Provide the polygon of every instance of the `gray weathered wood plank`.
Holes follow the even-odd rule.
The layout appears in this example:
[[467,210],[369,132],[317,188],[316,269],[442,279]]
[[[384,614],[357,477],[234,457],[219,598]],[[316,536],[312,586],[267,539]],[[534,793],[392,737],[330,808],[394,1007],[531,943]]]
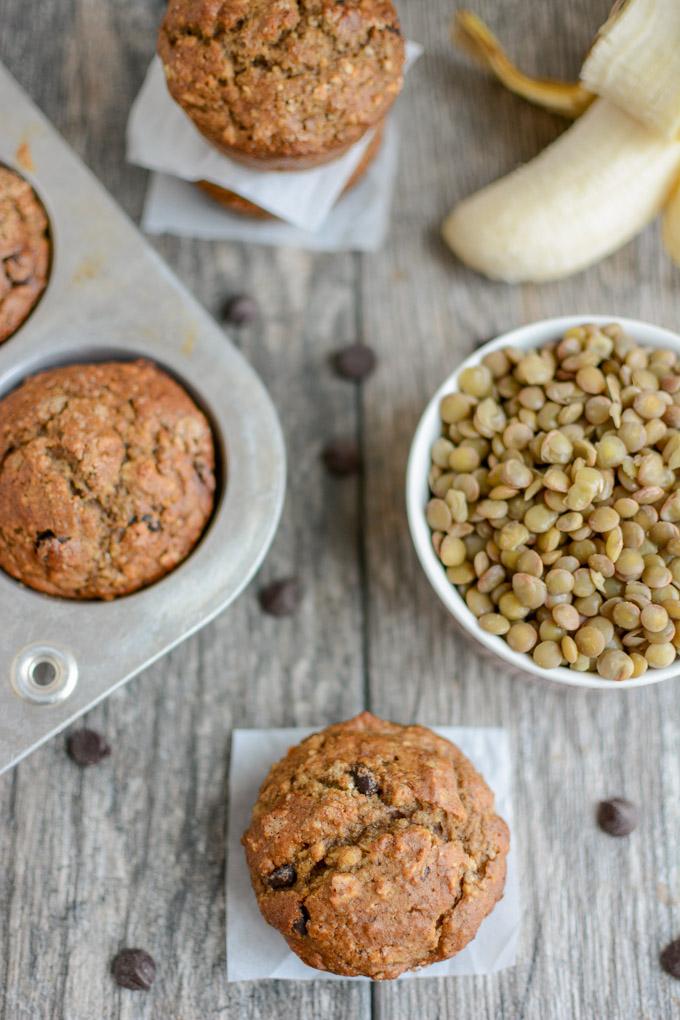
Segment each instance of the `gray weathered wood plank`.
[[[680,311],[677,274],[661,251],[655,228],[605,263],[569,281],[542,287],[494,285],[455,264],[435,236],[442,215],[457,199],[533,155],[562,128],[562,123],[508,95],[450,50],[445,35],[448,4],[406,4],[406,20],[412,34],[427,46],[402,101],[403,156],[391,244],[378,258],[366,261],[362,282],[365,337],[381,355],[381,369],[365,389],[362,410],[367,462],[365,508],[368,572],[368,645],[371,706],[390,718],[436,723],[505,725],[510,731],[514,754],[515,841],[520,854],[524,932],[519,966],[493,977],[411,982],[377,988],[375,1016],[383,1020],[405,1020],[415,1016],[541,1020],[661,1018],[680,1015],[679,989],[658,967],[658,949],[680,931],[680,876],[676,849],[680,843],[677,683],[624,695],[555,690],[544,684],[510,676],[454,628],[423,575],[409,541],[403,503],[403,475],[412,432],[429,394],[478,341],[533,319],[575,312],[605,312],[647,319],[677,328]],[[545,5],[479,0],[473,7],[490,22],[521,64],[539,73],[570,77],[608,5],[577,0]],[[597,831],[593,815],[598,799],[623,792],[643,806],[644,823],[630,839],[617,842]]]
[[[66,758],[59,738],[0,781],[0,1020],[119,1020],[299,1017],[482,1020],[624,1020],[680,1016],[680,992],[657,966],[658,947],[680,930],[680,781],[677,697],[672,683],[619,698],[559,691],[503,674],[454,629],[417,565],[407,534],[403,506],[403,473],[411,435],[422,406],[443,375],[480,339],[533,318],[575,311],[612,311],[675,326],[679,316],[678,275],[661,253],[655,228],[607,262],[571,281],[539,288],[492,285],[454,263],[437,238],[441,216],[455,200],[537,152],[563,124],[507,94],[450,49],[445,34],[452,7],[444,0],[401,0],[408,32],[427,46],[401,101],[402,154],[390,243],[377,256],[314,256],[298,252],[164,239],[156,245],[206,306],[217,311],[225,296],[246,287],[262,301],[264,318],[236,340],[267,383],[281,412],[289,452],[290,484],[283,524],[261,578],[300,571],[308,594],[295,620],[264,620],[256,604],[256,581],[231,610],[89,715],[114,743],[114,757],[98,769],[81,772]],[[225,985],[224,978],[224,798],[230,728],[234,726],[320,724],[350,715],[366,704],[392,719],[508,726],[514,750],[515,823],[513,833],[520,854],[524,922],[519,966],[494,977],[402,982],[373,988],[347,983]],[[162,2],[5,1],[0,19],[0,57],[134,218],[141,212],[146,175],[123,161],[127,111],[150,56]],[[475,5],[525,67],[544,74],[573,75],[609,0],[530,4],[522,0],[477,0]],[[149,997],[117,991],[106,972],[110,956],[122,942],[146,945],[159,960],[159,979]],[[358,332],[380,352],[380,368],[360,395],[328,372],[328,353]],[[361,435],[367,465],[364,485],[325,478],[317,457],[324,438],[339,432]],[[644,805],[644,823],[631,838],[618,844],[596,831],[593,806],[602,795],[624,792]]]
[[[336,431],[357,432],[357,404],[354,390],[333,377],[325,364],[331,351],[354,336],[356,265],[352,256],[318,258],[302,253],[164,239],[157,246],[205,304],[217,312],[227,296],[247,287],[262,301],[263,318],[235,339],[266,381],[281,414],[291,466],[283,523],[262,574],[230,611],[88,716],[88,722],[106,733],[114,747],[110,761],[83,773],[66,758],[60,737],[0,781],[0,808],[4,821],[0,837],[0,1016],[5,1020],[142,1020],[206,1020],[210,1017],[325,1016],[339,1020],[369,1015],[369,989],[355,984],[225,984],[223,861],[224,857],[225,791],[231,727],[324,723],[358,712],[363,705],[363,677],[360,572],[355,553],[359,527],[356,483],[339,485],[326,478],[318,456],[322,440]],[[10,2],[9,18],[2,16],[0,56],[133,217],[141,211],[146,175],[124,163],[124,129],[129,107],[151,55],[161,4],[94,4],[80,0],[31,8]],[[145,945],[158,960],[159,977],[150,996],[116,990],[107,970],[111,956],[123,943]],[[299,572],[307,589],[303,608],[293,621],[263,618],[256,601],[258,583],[291,572]]]

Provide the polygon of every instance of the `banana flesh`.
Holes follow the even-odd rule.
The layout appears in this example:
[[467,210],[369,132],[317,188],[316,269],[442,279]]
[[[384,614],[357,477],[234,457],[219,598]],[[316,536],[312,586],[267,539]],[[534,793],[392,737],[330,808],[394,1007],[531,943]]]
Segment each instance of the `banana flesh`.
[[594,96],[579,83],[533,77],[524,73],[510,61],[497,38],[480,18],[468,10],[461,10],[455,15],[452,27],[452,38],[455,44],[493,74],[508,90],[537,105],[571,119],[578,117],[592,103]]
[[510,282],[540,282],[562,278],[595,263],[630,240],[658,214],[680,172],[680,141],[666,141],[605,99],[597,99],[570,129],[530,162],[461,202],[444,222],[443,235],[453,252],[465,263],[489,277]]
[[609,19],[601,29],[581,71],[581,80],[586,89],[611,101],[666,139],[676,139],[680,133],[680,0],[633,0],[623,6],[618,3]]

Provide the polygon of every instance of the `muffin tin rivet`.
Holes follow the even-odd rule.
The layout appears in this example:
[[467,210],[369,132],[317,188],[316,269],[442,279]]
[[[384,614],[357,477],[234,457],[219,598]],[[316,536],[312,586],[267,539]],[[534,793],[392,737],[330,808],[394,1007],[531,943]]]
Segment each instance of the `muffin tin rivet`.
[[16,693],[26,700],[36,704],[55,704],[66,700],[74,691],[78,678],[78,668],[75,659],[71,653],[49,645],[30,645],[15,656],[11,669],[11,682]]

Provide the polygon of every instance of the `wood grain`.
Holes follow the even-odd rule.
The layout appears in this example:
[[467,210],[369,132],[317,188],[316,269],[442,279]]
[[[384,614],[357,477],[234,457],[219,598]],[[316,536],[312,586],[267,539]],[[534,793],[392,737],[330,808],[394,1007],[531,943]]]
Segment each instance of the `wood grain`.
[[[260,576],[231,610],[88,716],[109,737],[115,752],[103,766],[82,772],[65,757],[62,738],[39,750],[0,783],[0,1020],[192,1020],[258,1018],[427,1020],[653,1020],[680,1015],[680,987],[658,970],[658,949],[680,930],[680,779],[677,686],[672,683],[622,696],[560,691],[503,673],[454,629],[419,569],[408,537],[403,506],[403,474],[411,434],[424,403],[445,373],[481,339],[531,319],[570,312],[612,311],[678,327],[678,275],[661,252],[655,228],[599,267],[566,282],[537,288],[490,284],[454,263],[438,239],[438,223],[453,201],[535,154],[564,124],[508,95],[450,49],[446,35],[451,6],[446,0],[402,0],[401,9],[409,34],[427,47],[400,103],[402,150],[391,238],[378,256],[317,256],[295,251],[164,239],[156,246],[207,307],[217,312],[228,295],[247,288],[262,301],[263,319],[234,338],[269,386],[281,414],[290,458],[289,492],[281,530]],[[507,726],[514,748],[515,823],[524,913],[520,963],[495,977],[409,981],[377,986],[324,982],[227,985],[224,979],[224,797],[230,730],[233,726],[320,724],[348,716],[366,705],[395,720]],[[150,58],[163,5],[157,0],[4,0],[0,26],[0,57],[131,215],[140,215],[147,175],[124,162],[126,115]],[[476,0],[475,5],[526,68],[542,74],[573,75],[609,0],[564,0],[532,5],[523,0]],[[147,996],[116,990],[108,974],[109,959],[122,944],[145,946],[159,961],[158,982]],[[381,366],[361,392],[334,378],[327,365],[330,351],[357,336],[376,346]],[[261,616],[255,595],[260,582],[295,571],[303,578],[307,597],[296,619],[275,621]],[[318,463],[322,441],[337,433],[358,435],[367,461],[364,482],[329,480]],[[643,805],[643,825],[630,839],[618,842],[598,832],[592,819],[597,800],[621,792]]]

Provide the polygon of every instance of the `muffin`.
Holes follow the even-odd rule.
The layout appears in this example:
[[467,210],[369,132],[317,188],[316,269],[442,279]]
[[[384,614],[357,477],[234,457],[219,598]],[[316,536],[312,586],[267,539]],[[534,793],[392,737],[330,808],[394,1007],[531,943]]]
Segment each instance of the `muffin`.
[[[208,181],[197,181],[197,186],[212,198],[230,211],[241,215],[264,220],[275,219],[274,215],[234,192]],[[368,145],[359,163],[345,185],[341,197],[357,184],[361,180],[379,152],[383,137],[385,123],[381,123],[375,130],[374,136]]]
[[509,837],[506,823],[494,813],[494,795],[459,748],[424,727],[391,724],[367,712],[306,738],[272,768],[261,789],[243,842],[254,889],[263,917],[283,934],[291,949],[309,966],[347,976],[364,975],[378,980],[395,978],[404,971],[448,958],[459,952],[472,938],[503,893]]
[[215,487],[215,455],[209,422],[187,394],[172,378],[148,361],[137,361],[63,366],[35,375],[0,401],[0,567],[30,587],[52,595],[78,599],[109,599],[136,591],[166,575],[192,551],[211,516]]
[[405,50],[397,15],[390,0],[258,0],[171,0],[160,31],[158,48],[170,93],[207,139],[228,156],[260,169],[301,169],[325,163],[337,158],[383,118],[401,89]]
[[47,216],[41,202],[27,181],[17,173],[0,164],[0,343],[9,338],[26,319],[40,298],[46,286],[49,271],[50,247]]

